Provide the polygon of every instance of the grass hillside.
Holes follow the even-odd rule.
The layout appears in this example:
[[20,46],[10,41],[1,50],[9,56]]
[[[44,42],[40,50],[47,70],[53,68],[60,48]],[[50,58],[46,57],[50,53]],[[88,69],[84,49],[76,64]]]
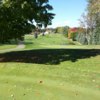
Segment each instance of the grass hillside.
[[44,36],[40,36],[36,39],[35,40],[34,35],[26,35],[25,37],[26,49],[35,49],[50,48],[55,48],[59,46],[74,45],[76,44],[72,41],[70,40],[69,40],[66,38],[61,34],[49,34]]
[[100,100],[100,51],[99,46],[94,46],[96,47],[90,46],[74,45],[70,45],[71,41],[65,38],[61,35],[49,35],[42,37],[41,35],[38,39],[34,39],[31,35],[27,35],[25,40],[26,46],[25,50],[10,52],[0,53],[0,100]]
[[60,48],[75,49],[100,49],[100,45],[81,45],[81,44],[77,42],[73,42],[73,41],[66,38],[61,34],[49,34],[44,36],[40,36],[36,39],[35,40],[34,35],[27,35],[25,36],[25,40],[26,48],[24,48],[29,50],[32,49],[44,49],[48,48],[51,49],[56,48]]

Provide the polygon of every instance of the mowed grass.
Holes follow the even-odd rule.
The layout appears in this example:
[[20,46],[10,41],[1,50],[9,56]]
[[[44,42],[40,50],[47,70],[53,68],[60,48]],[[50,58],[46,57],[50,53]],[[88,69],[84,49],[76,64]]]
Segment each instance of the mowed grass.
[[[74,49],[68,48],[70,49],[57,47],[55,48],[50,48],[55,45],[59,46],[64,44],[61,40],[61,35],[53,35],[52,37],[56,36],[58,37],[54,40],[48,41],[50,40],[49,35],[45,37],[40,37],[36,40],[34,40],[34,38],[30,36],[28,36],[26,44],[26,50],[22,51],[17,51],[6,53],[1,53],[0,56],[0,100],[100,100],[100,53],[99,49],[94,50],[89,48],[93,47],[92,46],[88,48],[84,47],[81,47],[82,49],[78,48],[78,45],[77,46],[78,49]],[[69,40],[64,38],[65,43],[67,42],[67,46]],[[47,48],[48,44],[52,46]],[[37,41],[39,40],[40,42]],[[56,42],[51,42],[54,41]]]
[[7,44],[2,45],[4,44],[0,44],[0,50],[11,49],[12,48],[16,48],[16,45],[12,45],[11,43],[11,45]]
[[62,46],[70,45],[74,45],[77,43],[72,42],[74,41],[69,40],[66,38],[61,34],[52,34],[54,33],[43,36],[40,36],[36,39],[35,40],[34,35],[26,35],[25,38],[26,49],[38,49],[53,48],[58,48]]
[[62,49],[60,48],[75,49],[100,49],[100,45],[81,45],[81,44],[77,42],[73,42],[73,41],[68,39],[61,34],[49,34],[44,36],[40,36],[36,39],[35,40],[34,35],[26,35],[25,38],[26,49],[25,47],[26,51],[28,48],[28,50],[33,49],[44,49],[48,48],[53,49],[51,48],[55,49],[53,48],[58,48]]

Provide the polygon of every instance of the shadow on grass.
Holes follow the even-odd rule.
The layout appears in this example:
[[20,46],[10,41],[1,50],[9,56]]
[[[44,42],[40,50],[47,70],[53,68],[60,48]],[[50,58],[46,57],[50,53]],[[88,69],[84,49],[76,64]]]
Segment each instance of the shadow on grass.
[[77,49],[41,49],[39,50],[35,50],[19,51],[6,53],[0,54],[0,62],[14,62],[29,63],[44,64],[59,64],[64,61],[70,61],[75,62],[80,59],[90,58],[91,57],[95,56],[100,55],[100,50],[93,50]]

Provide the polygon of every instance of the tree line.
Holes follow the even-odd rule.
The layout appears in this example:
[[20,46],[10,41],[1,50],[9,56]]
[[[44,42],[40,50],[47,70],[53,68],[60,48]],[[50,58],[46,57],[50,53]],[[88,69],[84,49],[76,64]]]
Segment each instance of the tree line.
[[74,31],[72,30],[76,28],[70,28],[69,26],[59,27],[58,27],[55,29],[57,33],[63,33],[64,35],[65,36],[75,41],[77,41],[81,43],[81,44],[90,45],[88,44],[92,45],[90,44],[95,45],[100,45],[100,0],[88,0],[88,2],[87,0],[88,4],[86,12],[82,14],[81,18],[79,20],[80,24],[79,28],[78,26],[76,31]]
[[81,18],[80,21],[80,26],[83,28],[85,29],[79,34],[79,38],[77,40],[83,44],[90,44],[99,45],[100,43],[100,0],[88,0],[88,3],[87,12],[83,13]]

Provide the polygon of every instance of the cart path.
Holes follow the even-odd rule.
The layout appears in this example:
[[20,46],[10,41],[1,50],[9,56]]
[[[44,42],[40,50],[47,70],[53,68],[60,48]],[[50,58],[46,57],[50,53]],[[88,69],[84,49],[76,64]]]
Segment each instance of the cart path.
[[22,49],[26,48],[25,47],[25,45],[23,41],[21,41],[17,44],[19,45],[15,48],[10,49],[0,50],[1,54],[3,52],[10,51],[14,51]]

